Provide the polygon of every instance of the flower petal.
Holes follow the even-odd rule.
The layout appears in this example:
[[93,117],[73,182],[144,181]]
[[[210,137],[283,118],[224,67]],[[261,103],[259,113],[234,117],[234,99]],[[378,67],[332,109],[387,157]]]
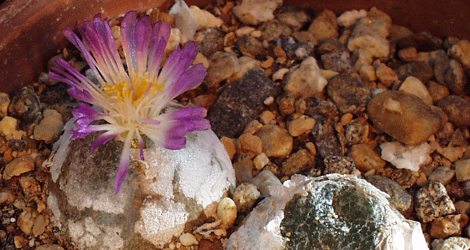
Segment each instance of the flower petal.
[[121,187],[122,183],[127,175],[129,168],[129,155],[131,144],[132,139],[134,134],[134,130],[130,130],[125,140],[122,152],[118,171],[115,184],[115,193],[118,193]]
[[93,152],[95,149],[104,144],[110,140],[114,138],[120,134],[118,134],[110,132],[106,132],[102,134],[95,139],[90,148],[90,152]]

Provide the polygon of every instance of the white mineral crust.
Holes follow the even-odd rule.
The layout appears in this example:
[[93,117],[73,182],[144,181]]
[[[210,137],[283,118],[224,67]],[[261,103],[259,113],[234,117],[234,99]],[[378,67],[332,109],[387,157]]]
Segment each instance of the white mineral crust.
[[388,161],[396,167],[401,169],[405,168],[414,171],[418,171],[421,166],[431,162],[432,160],[430,155],[431,151],[431,146],[427,143],[422,143],[418,145],[414,146],[408,145],[405,146],[398,142],[386,142],[379,145],[382,151],[381,156],[382,159]]

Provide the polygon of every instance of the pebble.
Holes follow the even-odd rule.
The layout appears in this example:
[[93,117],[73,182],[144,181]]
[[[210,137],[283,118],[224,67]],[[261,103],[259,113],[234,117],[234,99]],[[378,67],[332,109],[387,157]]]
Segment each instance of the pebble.
[[379,145],[382,151],[381,158],[389,162],[399,169],[408,169],[414,171],[418,171],[421,166],[431,163],[432,159],[430,155],[431,151],[431,147],[428,143],[424,143],[414,146],[405,146],[398,142],[385,142]]
[[312,97],[322,92],[324,88],[328,82],[323,76],[318,65],[316,60],[312,57],[307,57],[300,65],[292,68],[290,73],[287,76],[286,85],[284,86],[284,90],[292,93],[296,97],[307,98]]
[[181,235],[180,234],[179,241],[183,246],[199,245],[198,244],[198,242],[196,238],[193,234],[189,233],[185,233]]
[[413,206],[413,197],[400,185],[396,182],[386,177],[378,175],[374,175],[366,178],[366,180],[382,191],[386,193],[390,196],[389,200],[392,205],[405,216],[409,215],[412,211]]
[[316,52],[321,55],[330,53],[341,52],[345,52],[349,53],[350,52],[344,44],[340,42],[337,38],[327,38],[320,41],[316,49]]
[[224,52],[218,51],[214,53],[209,57],[209,67],[207,70],[207,75],[205,81],[208,82],[210,86],[214,85],[216,86],[222,81],[228,78],[237,72],[241,70],[238,58],[236,57],[235,53],[231,52]]
[[418,78],[411,76],[409,76],[404,80],[399,89],[401,91],[417,96],[423,100],[426,104],[431,105],[433,104],[433,100],[426,87]]
[[441,108],[445,112],[448,117],[449,121],[450,121],[459,127],[465,127],[470,126],[470,102],[458,96],[454,95],[449,95],[438,102],[437,106]]
[[419,56],[418,55],[418,50],[414,47],[409,47],[401,49],[398,52],[398,57],[402,60],[406,62],[413,61],[417,60]]
[[253,135],[249,133],[243,133],[236,141],[236,143],[238,147],[241,154],[249,155],[250,159],[261,153],[263,148],[262,147],[262,143],[261,139],[257,136]]
[[457,161],[454,164],[456,179],[458,182],[462,182],[470,180],[470,159],[465,159]]
[[287,127],[290,134],[294,137],[301,135],[305,133],[308,133],[314,128],[315,124],[315,119],[305,116],[303,116],[288,122]]
[[60,246],[55,244],[46,244],[39,246],[34,249],[36,250],[63,250],[65,249]]
[[235,222],[237,215],[237,208],[235,203],[231,198],[225,197],[220,200],[218,205],[217,208],[217,214],[222,221],[221,224],[221,228],[227,229],[231,227]]
[[243,57],[238,58],[240,69],[240,70],[234,73],[229,79],[230,82],[236,81],[237,80],[244,76],[248,71],[254,68],[258,68],[261,66],[261,62],[251,57],[245,56],[241,56]]
[[276,84],[272,80],[268,78],[263,70],[259,68],[255,68],[250,70],[241,78],[237,81],[225,87],[221,92],[215,103],[209,110],[207,118],[211,123],[211,129],[220,137],[224,136],[232,138],[238,137],[249,122],[255,120],[262,111],[264,107],[263,101],[271,96],[275,96],[278,91]]
[[370,97],[370,88],[365,84],[362,81],[358,75],[349,75],[339,74],[331,79],[326,87],[328,95],[337,106],[341,113],[351,113],[356,114],[364,111],[368,100]]
[[3,173],[3,178],[4,180],[8,180],[15,176],[19,176],[24,173],[28,172],[33,171],[35,167],[34,160],[30,155],[24,155],[15,159],[6,165],[6,166]]
[[51,109],[45,109],[43,113],[43,118],[40,122],[34,129],[34,140],[42,140],[46,143],[49,144],[55,141],[60,135],[64,126],[61,114],[55,110]]
[[4,135],[6,140],[21,140],[26,133],[24,131],[18,130],[16,129],[18,125],[18,120],[13,117],[7,116],[5,116],[0,122],[0,134]]
[[440,129],[446,122],[446,116],[442,110],[428,105],[419,98],[413,95],[400,91],[384,91],[372,97],[367,106],[367,112],[371,121],[376,125],[379,130],[383,131],[402,143],[410,145],[416,145],[426,141],[429,137]]
[[234,157],[236,153],[236,149],[234,141],[234,139],[230,138],[224,136],[220,139],[226,150],[231,160],[232,159],[233,161],[233,157]]
[[470,202],[465,201],[461,200],[458,201],[454,203],[456,209],[456,213],[459,214],[468,214],[470,211]]
[[238,186],[233,194],[233,199],[236,205],[238,213],[243,213],[249,211],[251,211],[261,194],[260,193],[257,188],[254,184],[246,183],[242,183],[242,184]]
[[38,182],[34,177],[30,176],[23,176],[21,177],[20,178],[19,183],[21,187],[24,194],[28,196],[32,196],[36,194],[41,192],[41,187]]
[[299,30],[306,24],[310,21],[311,21],[311,17],[305,12],[305,10],[298,8],[293,5],[284,5],[277,9],[275,15],[275,16],[277,20],[293,29],[294,30]]
[[191,12],[195,18],[198,24],[197,30],[198,29],[199,30],[204,28],[213,27],[220,27],[223,23],[223,21],[219,18],[215,17],[213,14],[206,10],[202,10],[197,6],[192,4],[189,8]]
[[289,72],[289,69],[285,68],[282,68],[273,73],[272,77],[273,81],[282,80],[283,80],[285,75]]
[[274,40],[281,36],[290,36],[292,31],[291,30],[288,26],[279,21],[275,19],[263,23],[259,28],[260,33],[261,31],[261,39],[269,42]]
[[287,92],[283,92],[276,100],[277,105],[281,115],[286,116],[293,114],[296,111],[295,106],[295,102],[296,100],[294,95],[292,92],[286,91]]
[[352,67],[349,53],[345,52],[334,52],[330,53],[324,54],[321,56],[321,60],[324,67],[324,69],[333,71],[345,74],[351,74],[353,71],[353,67]]
[[286,160],[282,162],[281,169],[281,174],[284,176],[292,176],[292,175],[300,173],[306,170],[311,169],[315,167],[315,156],[310,153],[307,149],[300,149],[300,150],[296,152],[291,154]]
[[358,20],[354,28],[348,41],[347,46],[350,51],[353,51],[357,49],[363,49],[367,51],[371,56],[376,57],[387,57],[390,52],[389,43],[386,38],[389,33],[389,29],[391,25],[391,19],[389,16],[373,7],[369,12],[369,15]]
[[261,139],[262,143],[262,151],[269,157],[287,158],[290,154],[293,148],[293,137],[289,134],[288,130],[277,125],[268,124],[270,125],[265,125],[258,130],[255,134],[257,136]]
[[[247,35],[246,36],[239,38],[236,43],[238,49],[244,56],[248,56],[254,58],[258,60],[262,60],[265,59],[266,53],[266,51],[263,45],[263,43],[253,36]],[[220,65],[223,66],[225,65]]]
[[357,169],[361,171],[366,172],[372,170],[379,170],[385,168],[386,162],[381,158],[379,154],[374,151],[369,145],[365,144],[356,144],[349,148],[348,156],[350,156],[354,161]]
[[444,186],[439,182],[435,182],[431,181],[426,185],[419,189],[416,194],[415,201],[415,210],[419,220],[425,223],[435,220],[435,219],[455,212],[455,207],[452,201],[448,195]]
[[434,76],[434,71],[431,65],[425,62],[418,61],[414,61],[406,64],[400,65],[396,70],[396,72],[400,80],[404,81],[407,77],[412,76],[418,78],[421,82],[425,83],[432,79]]
[[32,86],[27,86],[22,88],[18,94],[14,95],[8,108],[9,115],[13,117],[17,118],[23,121],[30,121],[37,117],[41,109],[41,105],[38,97]]
[[196,32],[193,39],[196,43],[198,47],[198,51],[207,57],[218,51],[223,51],[224,45],[224,39],[225,33],[220,30],[221,29],[215,28],[206,28]]
[[276,117],[274,113],[268,110],[264,111],[260,114],[259,119],[261,123],[266,125],[267,124],[274,124],[275,122]]
[[329,10],[323,10],[313,21],[310,25],[308,29],[308,32],[312,33],[317,40],[321,40],[327,38],[338,37],[338,27],[335,13]]
[[351,26],[359,19],[367,16],[367,11],[363,9],[359,10],[352,10],[343,12],[337,19],[338,25],[345,27],[349,27]]
[[463,154],[467,149],[462,147],[455,147],[449,146],[447,147],[438,147],[436,151],[443,156],[452,162],[454,162],[462,158]]
[[366,118],[362,117],[360,117],[353,120],[345,126],[345,130],[344,133],[346,141],[346,144],[349,146],[363,143],[367,141],[369,136],[369,125]]
[[317,115],[322,116],[329,120],[333,120],[339,116],[340,115],[337,107],[333,102],[317,97],[313,97],[315,98],[311,98],[305,99],[306,104],[306,108],[304,112],[304,114],[309,115],[307,116],[313,117]]
[[233,167],[235,172],[236,180],[237,184],[248,182],[253,178],[253,172],[252,174],[253,168],[254,166],[252,161],[249,157],[245,156],[246,157],[240,157],[237,161],[233,163]]
[[232,8],[233,13],[239,20],[245,24],[252,25],[258,25],[259,23],[268,21],[274,18],[273,12],[282,4],[282,0],[243,0],[240,4]]
[[453,58],[455,58],[461,62],[465,68],[465,69],[469,69],[470,67],[470,41],[466,40],[467,39],[462,39],[451,47],[448,52],[449,56]]
[[0,119],[1,119],[6,116],[8,111],[8,107],[10,103],[10,99],[8,94],[6,93],[0,92]]
[[431,181],[436,181],[441,183],[444,185],[445,185],[449,184],[455,175],[456,171],[450,168],[443,166],[437,166],[433,171],[428,177],[428,180]]
[[460,95],[458,94],[464,93],[465,89],[466,86],[468,81],[464,70],[462,66],[458,61],[454,60],[450,60],[449,65],[449,67],[445,72],[444,78],[445,84],[453,94]]
[[324,168],[323,174],[329,174],[336,173],[343,174],[347,175],[353,173],[356,169],[354,160],[350,157],[346,156],[336,156],[330,155],[325,157],[323,161],[325,165],[325,170]]
[[398,80],[398,76],[395,71],[383,63],[379,63],[377,67],[376,66],[375,74],[377,78],[383,84],[388,87],[392,86],[392,84]]
[[366,65],[368,64],[360,66],[359,71],[359,73],[361,80],[368,82],[371,82],[377,80],[377,76],[374,67],[371,65]]
[[18,220],[18,227],[22,230],[24,234],[29,235],[33,234],[32,233],[32,229],[34,224],[35,219],[33,213],[29,211],[24,211],[19,215]]
[[435,250],[469,250],[470,248],[470,240],[469,238],[454,236],[455,237],[450,237],[444,240],[438,239],[433,240],[432,244],[432,249]]
[[264,152],[256,156],[253,160],[254,165],[257,170],[262,170],[270,161],[266,154]]
[[311,133],[314,138],[315,142],[314,142],[318,153],[323,157],[330,155],[344,155],[344,147],[340,142],[332,125],[333,124],[323,117],[319,116],[315,116],[316,122],[314,128]]
[[278,186],[282,185],[282,184],[278,177],[275,175],[270,171],[266,169],[262,171],[251,180],[250,183],[256,186],[261,193],[262,196],[266,196],[270,195],[269,190],[270,187]]
[[444,98],[450,94],[450,93],[449,89],[445,86],[434,81],[430,80],[427,84],[427,88],[434,102],[438,101]]
[[33,227],[32,228],[32,232],[35,237],[37,237],[45,232],[46,224],[46,219],[44,215],[40,214],[34,221]]
[[459,214],[455,215],[449,215],[435,219],[431,224],[430,233],[431,237],[435,238],[442,239],[446,238],[450,236],[460,236],[464,227],[465,227],[469,219],[467,215],[463,214]]
[[393,169],[391,174],[390,177],[392,180],[396,182],[404,188],[406,189],[410,188],[416,184],[420,176],[420,172],[414,171],[407,169]]

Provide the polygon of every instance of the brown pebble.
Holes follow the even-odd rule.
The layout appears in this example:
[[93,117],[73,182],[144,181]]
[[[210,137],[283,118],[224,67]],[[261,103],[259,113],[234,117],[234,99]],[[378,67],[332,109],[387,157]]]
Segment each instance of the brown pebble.
[[444,239],[450,236],[461,236],[462,230],[468,222],[469,219],[467,215],[463,214],[459,214],[457,215],[449,215],[442,217],[436,219],[432,222],[430,232],[431,237],[436,238]]
[[25,155],[20,157],[19,157],[7,164],[4,170],[3,174],[3,178],[4,180],[8,180],[12,178],[14,176],[18,176],[24,173],[34,170],[35,165],[34,164],[34,159],[29,155]]

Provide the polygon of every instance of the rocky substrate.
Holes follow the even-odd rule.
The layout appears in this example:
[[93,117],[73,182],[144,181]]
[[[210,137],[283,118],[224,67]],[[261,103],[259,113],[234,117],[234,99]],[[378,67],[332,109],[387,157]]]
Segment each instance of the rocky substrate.
[[[201,86],[177,98],[178,103],[204,106],[208,109],[213,131],[219,136],[233,162],[238,187],[232,195],[238,211],[236,223],[224,234],[206,234],[189,230],[166,247],[170,249],[222,249],[223,244],[257,202],[268,194],[267,186],[281,184],[296,173],[313,177],[333,173],[352,174],[365,179],[390,196],[390,202],[408,219],[420,221],[430,249],[452,249],[444,246],[460,245],[463,249],[470,249],[469,203],[470,191],[470,101],[468,82],[470,74],[470,41],[453,37],[441,38],[425,32],[414,33],[405,27],[394,25],[387,14],[375,8],[336,14],[328,10],[317,13],[282,4],[282,0],[233,2],[216,2],[202,10],[193,6],[191,10],[199,25],[193,37],[200,51],[197,60],[208,66],[208,75]],[[48,79],[45,72],[36,82],[11,96],[0,92],[0,245],[2,249],[33,249],[42,250],[75,249],[72,245],[57,238],[51,210],[47,206],[50,161],[52,146],[62,133],[63,126],[71,117],[71,110],[78,105],[66,92],[67,85]],[[87,65],[76,51],[65,49],[60,55],[82,72],[87,73]],[[153,21],[162,20],[177,24],[175,16],[156,10],[150,10]],[[188,33],[181,29],[173,29],[170,49],[188,37]],[[116,38],[120,39],[118,18],[111,19]],[[268,172],[270,183],[260,182],[257,174]]]

